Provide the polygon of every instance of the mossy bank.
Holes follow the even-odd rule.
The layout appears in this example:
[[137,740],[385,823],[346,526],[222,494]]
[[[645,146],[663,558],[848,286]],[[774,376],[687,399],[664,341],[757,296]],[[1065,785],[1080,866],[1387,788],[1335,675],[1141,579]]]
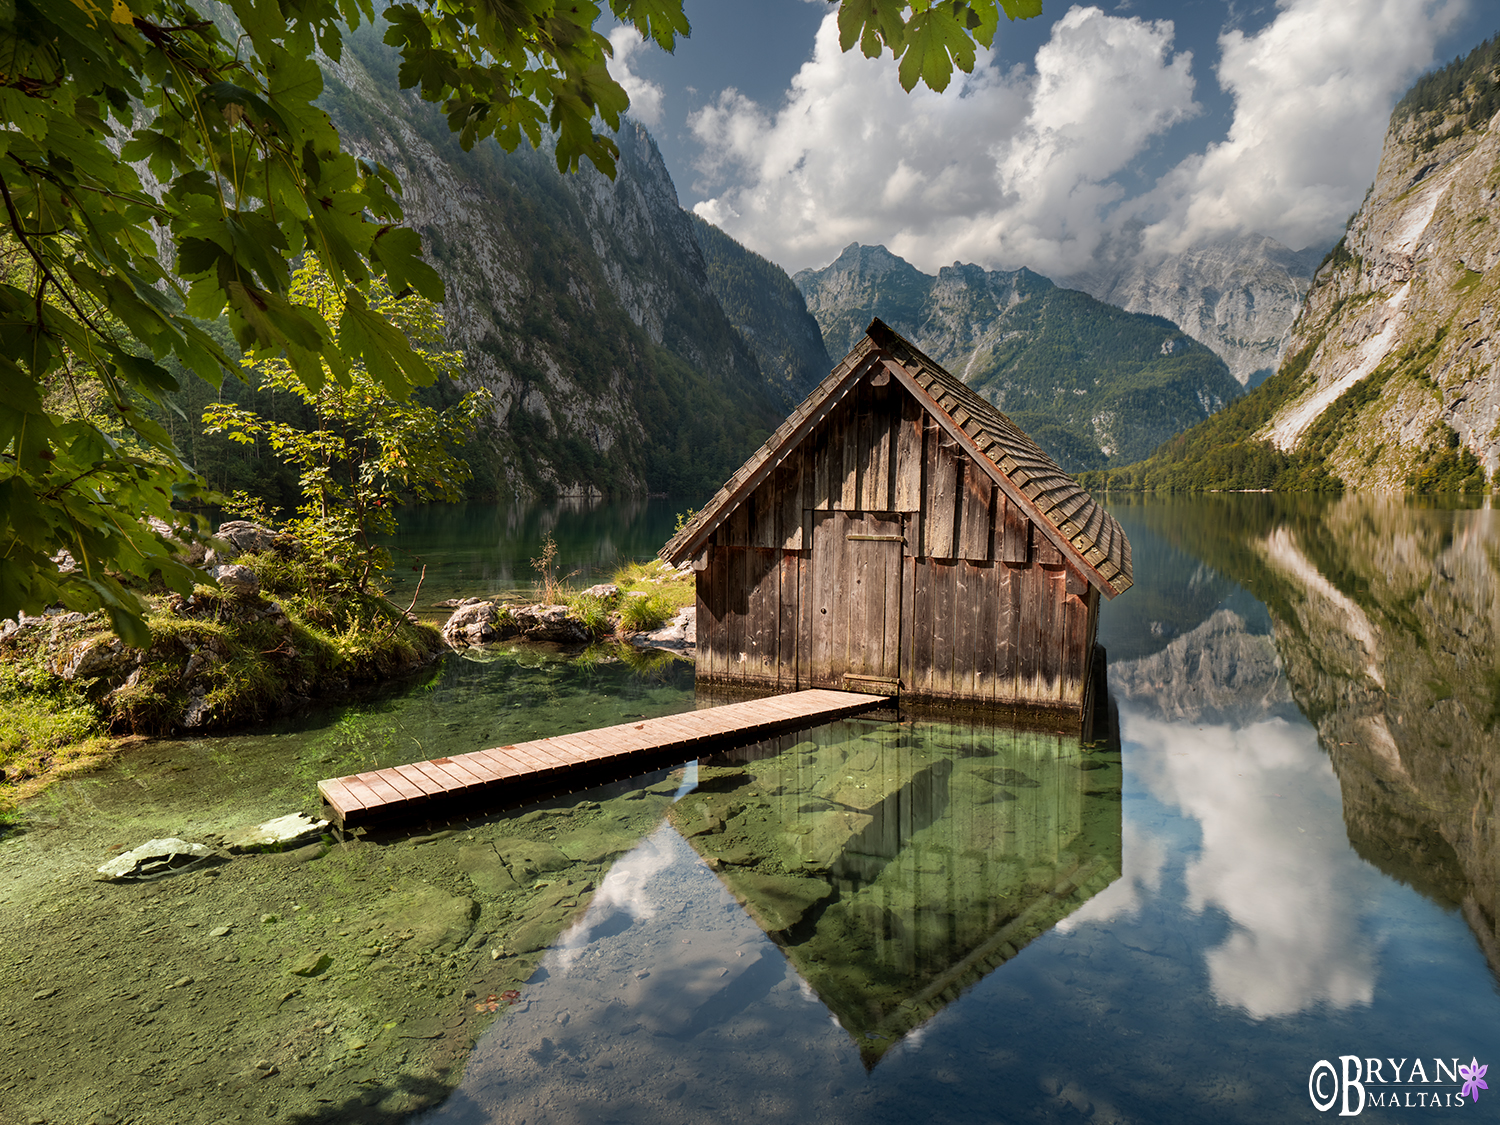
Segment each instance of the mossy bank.
[[408,679],[430,667],[447,649],[437,628],[414,621],[379,594],[360,590],[336,566],[303,556],[293,541],[280,536],[262,552],[239,555],[232,565],[219,566],[220,586],[198,585],[191,595],[168,594],[148,597],[151,644],[143,649],[123,645],[101,613],[52,612],[3,623],[0,634],[0,811],[41,788],[51,777],[97,760],[129,737],[243,726],[323,700],[341,698],[370,686]]

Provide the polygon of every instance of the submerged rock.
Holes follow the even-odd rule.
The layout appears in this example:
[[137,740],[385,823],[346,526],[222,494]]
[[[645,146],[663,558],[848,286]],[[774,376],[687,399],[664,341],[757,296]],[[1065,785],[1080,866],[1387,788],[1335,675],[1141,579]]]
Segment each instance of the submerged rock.
[[102,865],[97,869],[99,874],[111,881],[150,880],[196,867],[214,857],[215,853],[204,845],[175,838],[152,839]]
[[243,852],[276,849],[307,841],[321,834],[328,826],[328,820],[317,820],[297,812],[239,831],[228,838],[227,846],[231,852]]

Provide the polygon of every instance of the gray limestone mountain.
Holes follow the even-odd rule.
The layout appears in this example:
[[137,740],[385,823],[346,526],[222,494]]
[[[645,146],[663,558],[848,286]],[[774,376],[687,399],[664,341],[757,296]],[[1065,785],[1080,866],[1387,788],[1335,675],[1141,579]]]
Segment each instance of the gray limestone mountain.
[[1028,269],[1002,273],[959,263],[928,276],[884,248],[850,245],[825,269],[800,271],[795,277],[832,353],[841,355],[860,337],[872,317],[879,316],[1008,414],[1066,468],[1075,471],[1136,460],[1173,435],[1203,420],[1243,391],[1220,359],[1170,322],[1158,317],[1126,312],[1078,291],[1061,288]]
[[1164,447],[1148,461],[1090,483],[1112,487],[1183,490],[1245,489],[1478,490],[1500,467],[1500,203],[1500,38],[1418,81],[1392,114],[1375,180],[1344,234],[1322,263],[1290,333],[1278,372],[1230,407]]
[[1474,120],[1472,110],[1493,97],[1497,82],[1493,50],[1453,98],[1424,110],[1402,104],[1393,116],[1373,186],[1346,233],[1318,274],[1291,337],[1288,353],[1304,359],[1259,435],[1283,451],[1316,455],[1350,487],[1387,489],[1456,482],[1480,466],[1490,474],[1500,467],[1500,250],[1500,114]]
[[1275,370],[1283,356],[1291,327],[1327,246],[1294,251],[1271,238],[1256,234],[1224,236],[1173,254],[1151,255],[1142,246],[1143,223],[1132,222],[1102,244],[1091,269],[1057,280],[1125,310],[1165,317],[1224,359],[1232,375],[1243,385],[1255,386]]
[[488,140],[464,153],[437,109],[397,89],[395,56],[374,34],[360,29],[337,65],[324,61],[325,103],[351,150],[387,164],[401,180],[407,222],[421,233],[429,260],[444,279],[447,342],[468,357],[463,385],[440,393],[486,386],[494,396],[493,416],[468,453],[495,491],[517,493],[707,493],[779,423],[785,412],[784,391],[763,375],[754,353],[726,316],[710,284],[705,259],[655,144],[641,126],[629,122],[619,131],[619,172],[613,182],[589,167],[574,175],[559,175],[549,151],[506,154]]

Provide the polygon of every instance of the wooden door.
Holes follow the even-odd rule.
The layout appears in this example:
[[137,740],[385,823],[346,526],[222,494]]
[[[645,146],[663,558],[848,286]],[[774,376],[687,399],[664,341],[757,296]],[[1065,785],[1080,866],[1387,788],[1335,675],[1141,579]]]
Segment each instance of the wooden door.
[[895,692],[899,680],[900,658],[899,654],[903,544],[900,514],[832,511],[815,511],[811,562],[810,669],[812,686]]

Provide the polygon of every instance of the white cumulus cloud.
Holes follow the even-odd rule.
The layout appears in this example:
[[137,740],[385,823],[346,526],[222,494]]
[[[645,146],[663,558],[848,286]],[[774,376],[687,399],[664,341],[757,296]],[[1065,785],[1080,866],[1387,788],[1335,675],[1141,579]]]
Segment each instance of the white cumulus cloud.
[[608,63],[609,74],[620,84],[630,98],[629,114],[645,125],[653,127],[659,125],[662,119],[664,95],[662,87],[634,73],[630,65],[631,56],[643,46],[643,36],[632,26],[620,26],[610,31],[608,38],[613,50],[613,57]]
[[1173,250],[1214,235],[1253,230],[1296,247],[1334,236],[1373,176],[1391,104],[1433,57],[1435,44],[1461,11],[1465,0],[1280,0],[1274,20],[1252,35],[1231,29],[1219,36],[1215,77],[1234,102],[1228,134],[1139,189],[1133,188],[1163,134],[1199,113],[1191,52],[1174,49],[1174,24],[1073,6],[1057,23],[1031,65],[1002,72],[987,53],[943,93],[900,90],[894,60],[840,52],[832,15],[820,26],[812,58],[794,77],[781,106],[768,108],[730,89],[688,119],[701,148],[698,214],[789,269],[825,265],[849,242],[880,243],[928,272],[954,259],[1063,276],[1087,268],[1101,237],[1129,218],[1145,220],[1149,249]]
[[1055,270],[1077,267],[1092,252],[1106,209],[1118,201],[1121,189],[1106,181],[1136,158],[1158,133],[1197,112],[1189,53],[1172,53],[1173,24],[1109,16],[1094,8],[1074,8],[1058,21],[1030,70],[1000,71],[985,54],[971,76],[958,76],[945,93],[901,91],[893,61],[840,52],[833,16],[820,27],[812,59],[795,76],[785,104],[774,114],[731,89],[689,120],[705,151],[699,170],[720,193],[696,208],[701,215],[789,268],[824,264],[850,241],[881,243],[926,269],[955,258]]
[[1219,84],[1234,98],[1234,117],[1226,139],[1187,159],[1166,176],[1138,210],[1157,221],[1147,232],[1147,241],[1171,250],[1222,232],[1255,231],[1297,248],[1336,234],[1374,176],[1391,107],[1419,72],[1432,63],[1436,42],[1463,10],[1459,0],[1282,0],[1277,18],[1253,37],[1231,30],[1220,36]]

